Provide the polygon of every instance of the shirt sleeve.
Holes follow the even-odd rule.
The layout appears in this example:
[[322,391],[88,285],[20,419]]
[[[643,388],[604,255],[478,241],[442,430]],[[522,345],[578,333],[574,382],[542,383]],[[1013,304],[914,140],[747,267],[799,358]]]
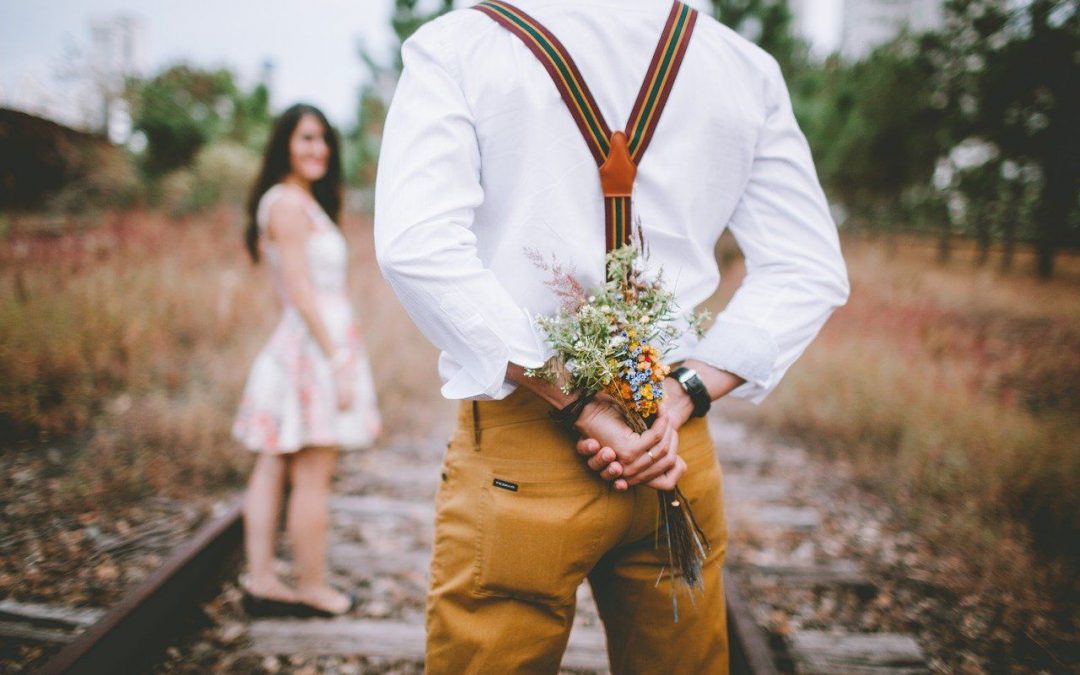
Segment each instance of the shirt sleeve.
[[405,43],[402,52],[404,70],[387,115],[376,182],[374,231],[376,255],[383,274],[423,334],[442,351],[439,370],[451,373],[441,391],[446,398],[502,398],[515,388],[504,376],[509,362],[533,368],[543,364],[543,347],[529,314],[520,307],[478,256],[473,226],[474,211],[484,200],[480,177],[480,157],[473,117],[435,24],[428,24]]
[[776,62],[770,59],[764,94],[766,108],[748,183],[728,225],[743,253],[747,276],[717,320],[693,351],[692,357],[747,380],[731,394],[760,404],[814,338],[834,309],[845,304],[849,294],[849,284],[835,225],[829,213],[827,201],[818,180],[808,144],[795,119],[786,87]]

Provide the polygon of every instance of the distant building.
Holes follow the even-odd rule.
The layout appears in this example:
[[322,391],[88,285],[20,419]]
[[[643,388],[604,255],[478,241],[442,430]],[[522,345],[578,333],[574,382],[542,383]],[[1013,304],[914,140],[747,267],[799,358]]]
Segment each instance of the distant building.
[[83,40],[68,38],[59,61],[53,65],[38,64],[28,68],[10,71],[10,79],[0,95],[0,106],[22,111],[60,123],[78,130],[106,135],[115,143],[125,143],[131,135],[131,120],[124,94],[125,87],[130,78],[142,75],[141,45],[144,32],[141,21],[125,13],[93,18],[87,24],[87,33]]
[[942,27],[944,0],[786,0],[793,17],[793,30],[810,45],[812,55],[822,58],[838,52],[847,59],[855,60],[865,57],[873,48],[894,38],[905,28],[918,32]]
[[822,0],[787,0],[787,4],[792,16],[792,29],[794,33],[809,43],[813,51],[823,53],[828,52],[830,39],[834,36],[825,34],[829,31],[821,29],[822,20],[828,20],[832,7],[822,3]]
[[129,79],[140,73],[139,49],[142,36],[142,25],[137,19],[124,13],[108,17],[95,19],[90,22],[89,75],[92,85],[92,98],[98,109],[97,115],[91,115],[89,121],[112,140],[119,143],[126,142],[131,132],[131,120],[126,101],[123,97],[125,85]]
[[846,58],[855,60],[864,57],[876,47],[894,38],[905,28],[913,32],[922,32],[939,28],[943,22],[943,0],[844,0],[840,41],[837,51]]

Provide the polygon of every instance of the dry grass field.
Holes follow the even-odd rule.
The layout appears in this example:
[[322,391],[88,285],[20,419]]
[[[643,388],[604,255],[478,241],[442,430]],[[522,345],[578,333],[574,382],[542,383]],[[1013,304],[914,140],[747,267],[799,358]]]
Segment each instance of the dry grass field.
[[[204,216],[173,220],[153,211],[106,215],[100,225],[80,233],[51,234],[30,218],[9,222],[7,236],[0,244],[0,434],[5,452],[47,444],[64,450],[68,471],[49,483],[49,501],[58,507],[158,494],[181,496],[188,491],[211,491],[241,484],[249,457],[230,440],[228,432],[249,365],[275,323],[278,312],[265,266],[252,267],[240,245],[241,214],[228,208]],[[352,246],[352,296],[365,325],[388,434],[422,434],[447,408],[435,385],[434,351],[412,325],[375,269],[369,220],[350,216],[344,226]]]
[[[917,240],[885,242],[849,238],[845,243],[854,293],[776,392],[760,407],[725,401],[729,414],[791,438],[826,457],[852,465],[864,486],[894,504],[901,522],[931,542],[941,582],[958,594],[1006,593],[1017,622],[1048,613],[1075,622],[1080,545],[1080,257],[1062,257],[1058,279],[1042,283],[1028,276],[1023,259],[1012,274],[974,267],[962,244],[949,266],[936,265],[932,243]],[[242,486],[250,458],[227,437],[247,368],[277,319],[266,267],[251,267],[240,245],[241,214],[226,207],[205,215],[173,220],[155,211],[108,214],[90,227],[49,229],[32,217],[7,217],[0,228],[0,476],[7,482],[21,453],[61,452],[60,466],[34,487],[35,512],[89,509],[158,494],[177,498]],[[343,224],[352,250],[352,296],[365,326],[388,436],[423,435],[453,410],[438,394],[434,350],[418,333],[378,273],[373,256],[369,217],[353,214]],[[742,275],[741,262],[728,243],[720,252],[727,276],[711,307],[721,308]]]
[[[1019,624],[1034,613],[1058,613],[1062,623],[1080,630],[1080,404],[1080,256],[1061,256],[1058,278],[1044,283],[1030,276],[1031,260],[1021,259],[1012,274],[973,266],[974,252],[962,244],[949,265],[936,264],[934,242],[915,240],[885,242],[848,238],[844,243],[853,294],[769,399],[759,407],[728,403],[732,414],[797,441],[834,459],[850,464],[867,489],[892,502],[900,516],[899,526],[917,530],[934,549],[936,582],[961,597],[992,597],[1015,616],[1005,623]],[[721,308],[742,275],[742,264],[728,248],[721,249],[729,271],[713,303]]]

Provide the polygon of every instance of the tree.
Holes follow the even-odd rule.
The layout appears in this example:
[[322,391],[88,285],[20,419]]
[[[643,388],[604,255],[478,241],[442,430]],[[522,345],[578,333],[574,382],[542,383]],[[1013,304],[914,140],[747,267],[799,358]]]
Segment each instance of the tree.
[[165,70],[149,80],[133,83],[134,128],[145,135],[147,143],[144,165],[149,174],[157,176],[189,164],[203,145],[229,129],[235,109],[237,90],[232,73],[223,69],[209,71],[186,65],[176,65]]
[[260,150],[268,137],[273,120],[269,105],[269,88],[266,82],[260,82],[248,93],[237,91],[233,115],[227,137],[255,150]]
[[391,17],[391,26],[397,38],[392,58],[387,65],[375,57],[361,43],[358,55],[368,71],[368,81],[361,89],[358,99],[357,125],[346,135],[346,177],[350,182],[363,185],[371,185],[374,181],[382,130],[393,88],[402,70],[401,45],[424,24],[452,10],[454,0],[440,0],[432,11],[424,11],[418,8],[419,0],[395,0],[395,10]]
[[[975,180],[966,192],[969,200],[1021,220],[1029,212],[1036,230],[1037,270],[1042,277],[1052,276],[1055,253],[1060,247],[1080,244],[1077,229],[1077,193],[1080,188],[1080,136],[1075,125],[1080,116],[1080,71],[1080,11],[1073,0],[1034,0],[1021,4],[1000,0],[950,0],[946,6],[946,27],[942,36],[937,82],[944,110],[948,110],[953,143],[977,137],[993,145],[1003,158],[998,178],[1016,173],[1022,184],[1011,186]],[[988,248],[991,220],[987,217],[975,225],[978,240]],[[1018,223],[1013,221],[1002,230],[1009,251]],[[1005,169],[1005,162],[1025,168],[1020,173]],[[1034,185],[1031,209],[1023,207]]]
[[1038,231],[1037,250],[1038,256],[1037,271],[1045,279],[1053,275],[1055,254],[1060,247],[1079,244],[1076,223],[1069,220],[1078,210],[1077,194],[1080,189],[1080,131],[1076,128],[1080,114],[1080,11],[1073,0],[1033,0],[1028,6],[1011,11],[1008,28],[1015,37],[989,58],[980,121],[990,132],[1006,154],[1020,161],[1031,161],[1041,168],[1043,181],[1034,215]]
[[794,34],[792,29],[793,17],[786,0],[712,0],[714,15],[718,20],[754,42],[777,59],[785,75],[789,77],[805,62],[805,46]]
[[911,186],[927,184],[941,148],[940,130],[944,115],[929,104],[932,92],[929,82],[934,67],[923,55],[926,43],[933,38],[903,35],[894,41],[875,50],[863,61],[848,65],[834,58],[818,69],[815,76],[804,75],[792,85],[794,104],[799,110],[800,122],[813,148],[823,182],[850,205],[856,204],[873,213],[875,222],[882,223],[883,215],[895,212],[898,200]]

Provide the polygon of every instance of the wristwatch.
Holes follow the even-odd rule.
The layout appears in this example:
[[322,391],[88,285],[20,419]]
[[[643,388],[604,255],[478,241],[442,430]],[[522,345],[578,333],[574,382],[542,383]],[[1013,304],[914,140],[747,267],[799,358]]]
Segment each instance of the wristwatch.
[[705,415],[711,407],[711,399],[705,386],[695,370],[685,367],[678,367],[671,371],[670,376],[674,378],[691,398],[694,406],[692,417],[700,417]]

